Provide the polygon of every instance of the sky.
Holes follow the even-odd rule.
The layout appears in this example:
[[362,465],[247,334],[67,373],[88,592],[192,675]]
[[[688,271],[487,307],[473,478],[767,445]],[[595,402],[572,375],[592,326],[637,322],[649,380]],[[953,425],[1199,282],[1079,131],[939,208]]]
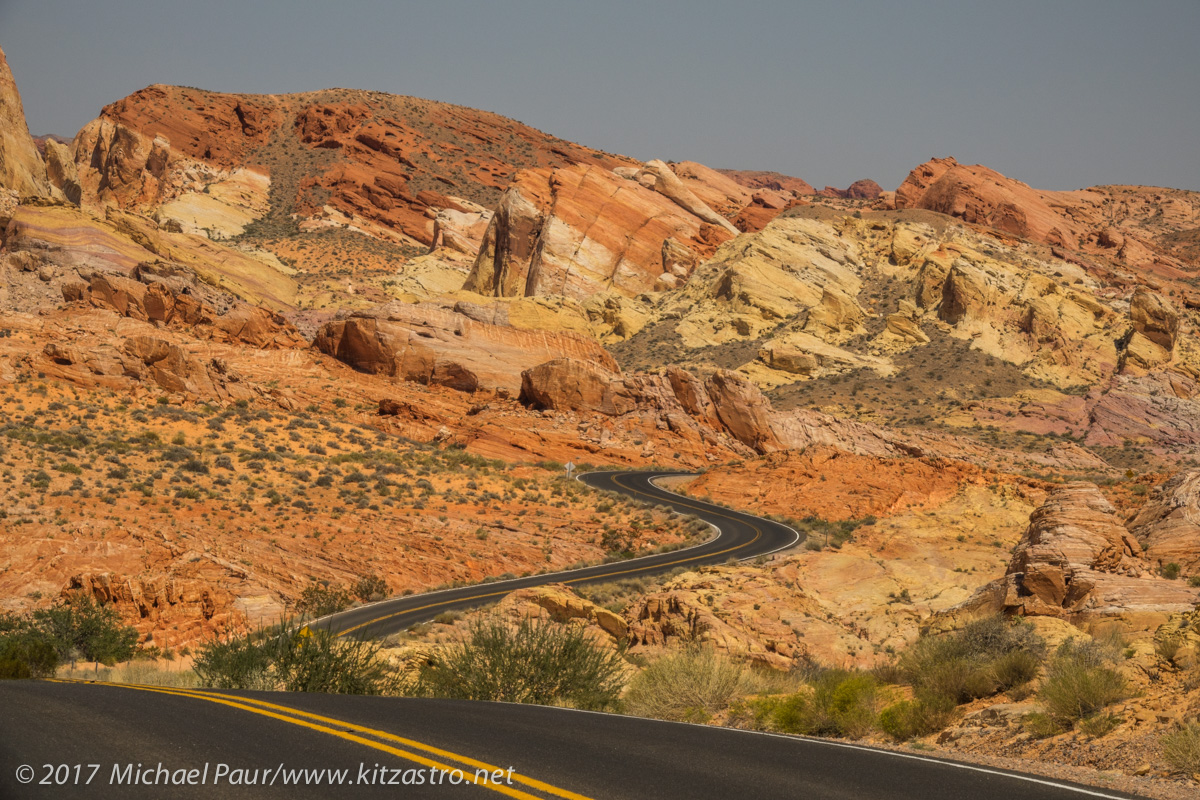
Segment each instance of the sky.
[[894,189],[915,166],[937,155],[986,165],[1041,189],[1070,189],[1099,184],[1146,184],[1200,190],[1200,0],[1064,0],[764,2],[578,0],[322,0],[0,0],[0,41],[15,75],[32,133],[72,136],[107,104],[153,83],[178,84],[228,92],[281,93],[341,87],[412,95],[494,111],[581,144],[642,159],[695,160],[713,167],[774,170],[838,188],[864,177]]

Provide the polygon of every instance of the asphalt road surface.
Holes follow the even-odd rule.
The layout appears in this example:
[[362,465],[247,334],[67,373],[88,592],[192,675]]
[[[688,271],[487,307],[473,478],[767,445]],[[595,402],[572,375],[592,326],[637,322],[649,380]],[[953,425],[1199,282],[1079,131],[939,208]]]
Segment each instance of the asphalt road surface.
[[[929,758],[918,753],[891,753],[840,743],[533,706],[441,700],[134,687],[58,681],[0,681],[0,800],[31,798],[232,798],[485,797],[657,800],[720,800],[748,798],[801,798],[805,800],[1065,800],[1069,798],[1120,798],[1126,795]],[[593,567],[386,601],[324,619],[335,630],[360,637],[387,635],[447,610],[487,603],[514,589],[554,581],[585,583],[764,554],[792,546],[798,537],[787,526],[668,493],[651,483],[656,474],[604,472],[582,476],[587,483],[694,514],[719,528],[719,536],[686,550]]]
[[1122,794],[928,758],[918,753],[890,753],[839,743],[542,707],[460,701],[254,692],[174,690],[40,681],[0,681],[0,797],[6,800],[76,798],[395,798],[489,797],[650,800],[733,800],[767,798],[823,800],[1076,800],[1129,797]]
[[675,494],[656,485],[653,480],[683,473],[625,472],[593,472],[580,476],[580,480],[595,488],[618,492],[649,503],[668,506],[683,514],[692,514],[717,527],[719,534],[700,545],[671,552],[605,564],[564,572],[544,574],[392,599],[356,608],[309,623],[326,627],[341,634],[365,638],[376,638],[402,631],[447,611],[469,608],[496,601],[513,590],[555,582],[570,584],[595,583],[632,576],[666,572],[679,566],[694,566],[750,558],[784,549],[797,543],[798,535],[791,528],[775,522]]

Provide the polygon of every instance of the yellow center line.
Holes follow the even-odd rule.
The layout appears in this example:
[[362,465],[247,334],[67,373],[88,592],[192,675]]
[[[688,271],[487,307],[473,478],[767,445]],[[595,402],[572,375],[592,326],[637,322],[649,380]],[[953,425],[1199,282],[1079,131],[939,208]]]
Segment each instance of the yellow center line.
[[[410,739],[336,718],[328,717],[287,706],[256,699],[213,692],[97,681],[75,681],[59,679],[48,679],[57,683],[85,683],[192,698],[240,709],[331,735],[400,757],[427,766],[448,772],[458,768],[425,757],[418,754],[298,718],[302,717],[400,744],[492,774],[498,771],[508,774],[506,769]],[[514,772],[510,778],[537,791],[571,800],[592,800],[587,797]],[[464,779],[476,784],[509,796],[529,800],[541,800],[530,794],[468,774],[464,770]]]
[[[672,561],[652,564],[618,571],[613,571],[561,581],[568,584],[630,574],[647,570],[664,568],[721,555],[743,549],[753,544],[761,538],[763,532],[751,522],[681,500],[669,499],[670,502],[734,521],[741,521],[755,531],[755,536],[748,542],[715,552],[702,554]],[[511,590],[503,590],[456,598],[437,602],[380,616],[341,631],[336,636],[341,637],[370,626],[400,616],[443,606],[479,600],[508,594]],[[663,499],[626,485],[614,475],[613,482],[628,491],[655,500]]]

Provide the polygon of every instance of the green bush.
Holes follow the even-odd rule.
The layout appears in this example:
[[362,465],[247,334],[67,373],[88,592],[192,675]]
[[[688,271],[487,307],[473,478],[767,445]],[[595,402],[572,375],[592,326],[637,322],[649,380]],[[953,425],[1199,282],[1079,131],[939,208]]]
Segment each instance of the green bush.
[[1179,564],[1175,562],[1171,562],[1162,566],[1160,571],[1163,578],[1173,580],[1178,578],[1182,569]]
[[1193,721],[1188,723],[1176,731],[1161,738],[1161,745],[1164,758],[1174,771],[1188,775],[1200,773],[1200,722]]
[[1044,655],[1044,644],[1029,625],[1010,621],[1000,615],[974,621],[958,630],[943,634],[922,637],[900,656],[899,666],[919,698],[947,698],[958,704],[995,694],[1027,683],[1036,675]]
[[784,698],[768,698],[758,702],[758,717],[760,722],[766,722],[769,728],[786,733],[819,736],[839,736],[851,738],[860,738],[872,730],[878,722],[879,710],[885,696],[877,679],[869,673],[828,670],[815,678],[810,689]]
[[44,634],[57,652],[60,660],[72,659],[76,657],[109,665],[132,658],[136,649],[138,634],[134,628],[122,624],[119,616],[114,608],[97,604],[90,596],[77,595],[61,602],[52,608],[35,611],[32,616],[32,626]]
[[1111,665],[1111,655],[1103,645],[1095,642],[1080,643],[1070,640],[1061,645],[1048,665],[1045,679],[1039,691],[1039,698],[1051,717],[1067,730],[1081,720],[1089,718],[1128,696],[1126,681]]
[[725,708],[744,687],[746,675],[742,666],[708,647],[694,644],[679,652],[666,655],[652,663],[632,680],[625,701],[626,711],[635,715],[669,720],[703,722]]
[[53,645],[46,637],[36,630],[26,630],[6,634],[0,637],[0,679],[20,679],[49,677],[54,674],[59,662],[59,656]]
[[131,658],[136,650],[137,632],[131,627],[122,625],[115,609],[98,605],[91,597],[77,595],[63,601],[51,608],[38,610],[27,616],[9,614],[0,617],[0,677],[9,678],[45,677],[53,675],[60,661],[81,658],[110,665]]
[[583,709],[615,708],[623,683],[624,662],[619,653],[605,649],[590,639],[585,631],[576,626],[524,620],[514,629],[498,621],[478,622],[470,628],[465,637],[432,657],[409,690],[411,695],[549,705],[566,704]]
[[248,635],[230,639],[224,642],[215,640],[200,645],[194,658],[193,669],[197,675],[201,686],[212,688],[233,689],[270,690],[276,687],[277,681],[273,673],[273,661],[271,649],[262,639]]
[[945,728],[952,719],[956,707],[954,702],[947,697],[936,696],[902,701],[885,708],[879,715],[879,727],[885,733],[900,742],[931,734]]
[[296,628],[283,624],[284,630],[275,632],[262,631],[224,641],[211,641],[199,647],[193,667],[201,686],[213,688],[272,690],[368,695],[391,694],[399,690],[398,680],[390,666],[380,655],[381,643],[340,637],[325,629]]

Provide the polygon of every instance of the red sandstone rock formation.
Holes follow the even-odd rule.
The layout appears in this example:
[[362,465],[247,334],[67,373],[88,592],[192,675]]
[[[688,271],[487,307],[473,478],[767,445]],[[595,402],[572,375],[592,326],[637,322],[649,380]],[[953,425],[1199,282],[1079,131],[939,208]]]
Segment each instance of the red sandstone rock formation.
[[368,312],[354,312],[321,327],[314,341],[314,347],[361,371],[429,385],[440,385],[467,392],[479,390],[501,391],[515,397],[521,388],[522,371],[545,361],[568,356],[605,369],[617,369],[610,355],[592,340],[576,334],[530,331],[478,321],[462,313],[431,305],[394,303]]

